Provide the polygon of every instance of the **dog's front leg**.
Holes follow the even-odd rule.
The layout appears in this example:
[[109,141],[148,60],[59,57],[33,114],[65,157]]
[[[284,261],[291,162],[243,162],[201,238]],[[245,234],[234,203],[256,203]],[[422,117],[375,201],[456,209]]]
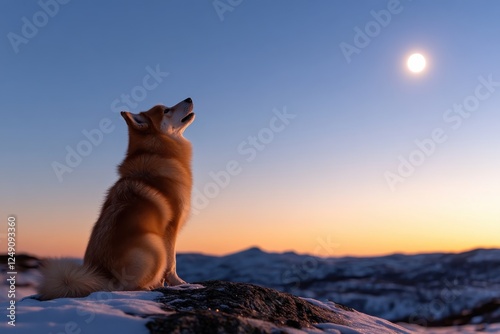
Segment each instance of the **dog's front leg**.
[[180,278],[178,276],[176,272],[176,253],[175,249],[176,241],[176,233],[169,233],[165,241],[167,262],[166,271],[165,269],[164,278],[169,286],[175,286],[183,284],[186,284],[186,282]]

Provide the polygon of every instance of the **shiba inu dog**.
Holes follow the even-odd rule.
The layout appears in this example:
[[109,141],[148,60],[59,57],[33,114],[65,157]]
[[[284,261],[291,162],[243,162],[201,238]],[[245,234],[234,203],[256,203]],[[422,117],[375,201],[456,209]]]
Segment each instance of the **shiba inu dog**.
[[120,113],[128,125],[129,141],[125,159],[118,167],[119,179],[109,190],[98,219],[93,228],[82,265],[63,259],[48,260],[42,270],[43,277],[38,289],[40,299],[44,300],[65,297],[83,297],[95,291],[128,290],[147,290],[163,286],[164,282],[170,285],[178,285],[186,283],[176,274],[175,248],[177,235],[189,214],[192,183],[191,160],[192,152],[191,143],[182,136],[184,131],[194,120],[193,103],[190,97],[172,107],[158,105],[145,112],[135,114],[128,112]]

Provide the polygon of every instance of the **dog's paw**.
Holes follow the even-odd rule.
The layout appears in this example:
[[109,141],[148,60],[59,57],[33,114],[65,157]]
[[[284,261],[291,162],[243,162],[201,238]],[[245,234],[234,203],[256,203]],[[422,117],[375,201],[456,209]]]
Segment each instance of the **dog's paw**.
[[187,284],[185,281],[178,277],[176,273],[168,275],[165,278],[166,283],[170,286],[176,286],[180,285]]
[[163,288],[165,286],[164,281],[164,279],[161,279],[160,281],[156,283],[149,286],[147,286],[142,289],[146,290],[155,290],[161,288]]

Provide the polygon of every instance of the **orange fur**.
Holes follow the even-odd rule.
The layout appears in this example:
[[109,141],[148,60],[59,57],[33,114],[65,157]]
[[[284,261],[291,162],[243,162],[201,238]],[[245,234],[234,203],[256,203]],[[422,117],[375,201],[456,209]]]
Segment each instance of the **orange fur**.
[[189,212],[192,182],[191,165],[192,146],[182,135],[183,131],[193,120],[191,99],[187,99],[171,108],[159,105],[139,114],[121,113],[129,127],[129,145],[126,157],[118,169],[120,178],[109,190],[100,215],[94,226],[85,254],[83,267],[66,260],[49,260],[42,272],[44,277],[38,289],[41,299],[51,299],[61,297],[81,297],[98,290],[131,290],[152,289],[163,285],[164,280],[171,285],[185,284],[176,274],[175,247],[177,234],[187,218]]

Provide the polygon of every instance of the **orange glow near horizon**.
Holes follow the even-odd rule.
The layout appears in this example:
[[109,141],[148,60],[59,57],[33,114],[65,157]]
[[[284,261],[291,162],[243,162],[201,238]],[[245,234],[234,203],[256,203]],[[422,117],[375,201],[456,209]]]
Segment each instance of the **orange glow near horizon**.
[[[455,177],[449,173],[427,176],[427,184],[421,181],[406,185],[393,194],[385,186],[360,179],[357,184],[328,184],[327,180],[319,187],[311,183],[294,184],[293,190],[286,191],[287,185],[276,183],[274,187],[268,187],[265,181],[257,185],[242,181],[238,184],[225,190],[197,215],[193,215],[181,231],[177,244],[177,252],[193,252],[217,255],[223,255],[236,252],[255,246],[271,252],[293,251],[299,253],[323,256],[375,256],[396,253],[460,252],[476,248],[500,248],[500,233],[498,197],[496,188],[490,185],[487,173],[475,176],[474,182],[450,182]],[[18,224],[18,253],[24,252],[38,256],[56,256],[83,257],[89,235],[99,212],[101,198],[97,196],[98,188],[91,192],[80,195],[81,200],[60,208],[58,204],[64,196],[63,190],[50,197],[34,202],[30,209],[17,216]],[[47,209],[59,207],[57,211]]]
[[[374,244],[368,240],[355,240],[366,244],[361,246],[336,244],[331,248],[323,248],[321,243],[307,242],[291,247],[286,243],[274,245],[268,242],[256,243],[252,241],[222,245],[208,242],[196,243],[196,239],[190,241],[186,240],[188,236],[180,236],[177,249],[177,253],[198,253],[207,255],[222,256],[241,251],[253,247],[258,247],[267,252],[280,253],[291,251],[300,254],[308,254],[323,257],[340,257],[344,256],[367,257],[395,254],[446,253],[458,253],[480,248],[500,248],[500,243],[493,241],[489,243],[476,243],[472,241],[468,243],[463,243],[453,240],[443,240],[439,238],[430,238],[425,242],[411,243],[407,240],[386,241],[382,244]],[[87,241],[75,239],[73,243],[70,239],[56,246],[34,241],[27,246],[20,246],[18,253],[25,253],[40,257],[66,257],[83,258]]]
[[[295,213],[295,217],[288,216],[279,218],[277,212],[256,212],[244,211],[225,212],[225,220],[220,220],[221,214],[217,208],[209,209],[201,215],[192,217],[179,235],[177,251],[182,253],[193,252],[214,255],[225,255],[255,246],[271,252],[293,251],[298,253],[322,256],[374,256],[398,253],[460,252],[476,248],[491,248],[500,247],[498,237],[500,230],[494,216],[489,217],[477,215],[478,209],[464,207],[453,214],[440,212],[437,207],[423,205],[413,210],[399,202],[390,214],[386,214],[383,207],[369,207],[364,202],[364,210],[358,210],[354,207],[344,206],[343,212],[337,212],[335,216],[329,215],[325,212],[318,212],[317,216]],[[55,220],[39,222],[39,227],[29,231],[19,229],[19,251],[39,256],[83,257],[92,225],[82,214],[79,221],[73,221],[71,225],[58,224]],[[477,229],[474,221],[469,218],[474,216],[488,228]],[[362,207],[364,201],[358,199]]]

